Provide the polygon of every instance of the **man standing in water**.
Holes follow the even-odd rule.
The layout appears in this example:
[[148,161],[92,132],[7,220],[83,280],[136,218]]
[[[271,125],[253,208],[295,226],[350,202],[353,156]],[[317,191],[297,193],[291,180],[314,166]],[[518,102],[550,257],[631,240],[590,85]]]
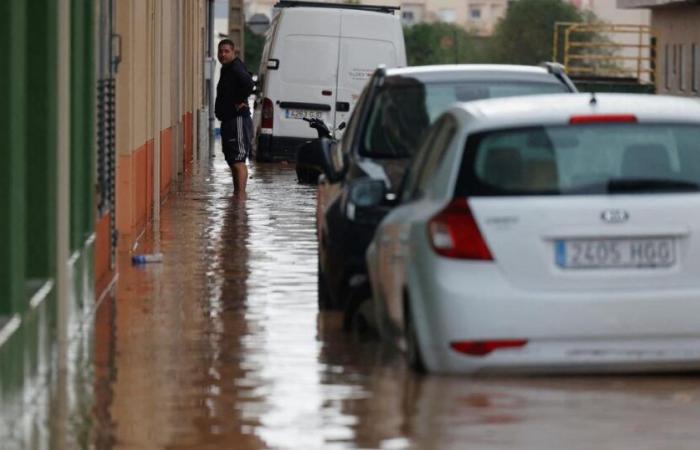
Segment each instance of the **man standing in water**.
[[245,194],[247,178],[246,158],[250,155],[252,144],[252,123],[250,110],[248,104],[248,97],[252,94],[254,82],[245,65],[235,54],[235,44],[229,39],[224,39],[218,43],[218,59],[222,66],[218,83],[215,107],[215,115],[221,122],[221,129],[222,147],[225,158],[233,174],[234,194]]

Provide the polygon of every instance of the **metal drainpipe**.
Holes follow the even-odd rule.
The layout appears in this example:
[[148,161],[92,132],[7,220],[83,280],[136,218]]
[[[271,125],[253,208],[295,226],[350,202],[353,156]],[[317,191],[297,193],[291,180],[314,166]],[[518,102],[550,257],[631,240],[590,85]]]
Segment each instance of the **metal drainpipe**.
[[215,138],[215,92],[214,77],[215,65],[213,62],[215,57],[214,50],[214,37],[215,27],[214,23],[215,17],[215,0],[209,0],[208,21],[208,57],[209,55],[208,61],[210,74],[208,103],[209,103],[209,130],[210,140],[209,138],[210,155],[214,152],[212,151]]
[[154,44],[153,48],[154,70],[152,83],[152,87],[154,95],[154,107],[153,111],[154,115],[154,122],[153,177],[153,213],[154,229],[158,229],[160,217],[160,187],[161,181],[160,177],[161,165],[161,144],[162,98],[161,94],[162,90],[162,36],[163,6],[160,0],[154,1],[154,21],[153,25],[154,29]]
[[[57,303],[58,367],[60,371],[66,371],[68,366],[67,355],[68,337],[69,303],[71,284],[71,275],[69,266],[70,250],[69,245],[70,223],[70,114],[70,64],[58,64],[58,100],[57,185],[56,195],[57,209],[57,284]],[[66,0],[60,0],[58,4],[58,61],[70,61],[70,32],[71,28],[70,3]]]

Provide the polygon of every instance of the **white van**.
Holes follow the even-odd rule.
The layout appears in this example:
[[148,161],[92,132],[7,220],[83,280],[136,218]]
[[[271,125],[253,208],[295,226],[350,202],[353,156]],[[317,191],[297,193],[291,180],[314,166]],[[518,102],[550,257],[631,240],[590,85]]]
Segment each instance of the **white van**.
[[346,122],[367,80],[378,66],[401,67],[406,65],[405,46],[400,18],[394,14],[398,7],[307,2],[285,0],[275,4],[275,13],[268,32],[260,66],[254,118],[255,131],[254,148],[256,161],[294,160],[298,145],[318,135],[303,119],[315,117],[322,119],[331,130]]

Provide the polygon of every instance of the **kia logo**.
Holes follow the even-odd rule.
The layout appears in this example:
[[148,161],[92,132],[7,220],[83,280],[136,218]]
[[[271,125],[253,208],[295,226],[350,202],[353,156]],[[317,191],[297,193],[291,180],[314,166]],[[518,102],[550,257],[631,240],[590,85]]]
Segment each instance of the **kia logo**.
[[609,209],[611,210],[606,210],[602,212],[601,217],[602,220],[607,223],[622,223],[626,222],[629,218],[629,214],[625,210],[617,209]]

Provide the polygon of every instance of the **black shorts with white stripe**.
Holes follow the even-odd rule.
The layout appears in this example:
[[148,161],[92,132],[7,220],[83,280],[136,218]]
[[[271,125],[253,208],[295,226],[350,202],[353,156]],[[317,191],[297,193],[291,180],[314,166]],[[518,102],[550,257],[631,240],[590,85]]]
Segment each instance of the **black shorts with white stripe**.
[[221,123],[221,127],[222,149],[226,160],[229,166],[238,163],[245,162],[246,158],[251,154],[252,140],[252,120],[248,108],[240,110],[237,116],[230,120]]

